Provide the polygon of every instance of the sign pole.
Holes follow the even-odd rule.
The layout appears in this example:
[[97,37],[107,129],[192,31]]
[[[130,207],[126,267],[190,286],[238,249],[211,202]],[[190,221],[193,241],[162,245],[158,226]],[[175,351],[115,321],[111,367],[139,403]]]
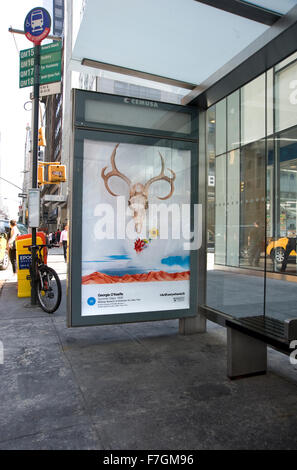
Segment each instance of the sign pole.
[[[42,7],[32,8],[27,15],[24,22],[24,29],[25,35],[30,41],[34,43],[34,99],[33,112],[33,143],[32,166],[32,189],[31,193],[32,197],[29,197],[29,202],[33,203],[33,197],[36,205],[36,198],[34,195],[34,190],[38,190],[38,135],[39,113],[39,97],[40,75],[40,44],[49,34],[51,26],[51,19],[49,13]],[[32,278],[31,287],[31,305],[37,305],[36,274],[37,251],[35,247],[37,240],[36,234],[39,223],[39,198],[38,196],[37,201],[38,208],[35,207],[35,211],[37,216],[29,218],[30,224],[29,224],[32,230],[32,270],[31,274]],[[28,73],[30,78],[29,84],[32,85],[32,78],[30,70]]]
[[[35,43],[34,50],[35,54],[34,73],[35,77],[34,86],[33,129],[33,144],[32,167],[32,189],[38,188],[37,180],[38,156],[38,138],[39,116],[39,79],[40,57],[40,45]],[[37,239],[36,236],[37,228],[32,226],[32,271],[31,304],[36,306],[37,302],[36,281],[36,248],[34,248]]]

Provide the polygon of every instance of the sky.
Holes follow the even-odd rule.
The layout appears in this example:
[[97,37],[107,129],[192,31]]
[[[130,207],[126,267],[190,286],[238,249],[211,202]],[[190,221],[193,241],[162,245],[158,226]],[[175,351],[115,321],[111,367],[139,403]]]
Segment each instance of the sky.
[[[0,176],[20,187],[23,185],[24,154],[25,148],[26,126],[31,124],[31,103],[27,104],[29,111],[24,110],[24,104],[30,100],[31,87],[19,89],[19,51],[35,46],[25,36],[8,32],[10,26],[16,29],[23,30],[25,17],[32,8],[42,6],[46,8],[52,4],[52,0],[10,0],[1,2],[0,28],[2,71],[0,75],[1,110],[0,115],[0,131],[1,135],[0,148]],[[5,197],[4,203],[9,208],[9,218],[17,218],[18,208],[22,200],[17,197],[21,190],[0,179],[0,196]],[[73,0],[75,32],[80,22],[81,0]],[[136,81],[147,86],[156,86],[156,84],[131,78],[131,82]],[[103,76],[112,77],[118,79],[119,75],[105,72]],[[42,43],[50,42],[46,40]]]
[[[30,94],[32,87],[19,89],[19,55],[18,50],[30,48],[34,45],[24,36],[7,32],[10,25],[14,28],[23,30],[24,20],[27,14],[33,7],[42,6],[44,2],[36,0],[11,0],[7,2],[1,1],[0,29],[2,70],[0,77],[1,108],[0,117],[0,125],[1,139],[0,146],[1,168],[1,176],[10,181],[18,186],[22,187],[23,178],[24,154],[26,130],[27,123],[31,124],[31,111],[24,111],[24,103],[30,99]],[[0,194],[6,198],[4,202],[7,204],[9,211],[9,217],[16,218],[20,199],[17,197],[20,190],[0,179]]]

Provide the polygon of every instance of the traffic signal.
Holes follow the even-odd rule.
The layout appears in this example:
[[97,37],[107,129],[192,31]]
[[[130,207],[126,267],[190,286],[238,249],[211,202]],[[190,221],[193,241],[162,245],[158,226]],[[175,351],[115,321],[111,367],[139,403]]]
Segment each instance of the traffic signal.
[[39,127],[38,134],[38,146],[42,146],[45,147],[46,145],[44,133],[44,129],[41,127],[40,129]]
[[66,166],[64,165],[49,165],[48,168],[48,180],[50,183],[54,183],[65,182],[66,180]]

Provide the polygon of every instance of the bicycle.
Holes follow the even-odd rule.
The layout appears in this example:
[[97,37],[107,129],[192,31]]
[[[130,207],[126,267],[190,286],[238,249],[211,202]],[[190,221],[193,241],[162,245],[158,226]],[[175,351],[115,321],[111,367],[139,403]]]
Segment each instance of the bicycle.
[[[56,271],[45,264],[42,258],[41,252],[43,249],[52,248],[52,245],[43,244],[41,245],[31,245],[26,247],[32,252],[32,248],[36,248],[36,270],[35,277],[37,297],[40,305],[43,310],[48,313],[54,313],[58,308],[61,302],[62,294],[61,282]],[[29,270],[30,268],[31,287],[34,278],[33,273],[33,267],[31,262]]]

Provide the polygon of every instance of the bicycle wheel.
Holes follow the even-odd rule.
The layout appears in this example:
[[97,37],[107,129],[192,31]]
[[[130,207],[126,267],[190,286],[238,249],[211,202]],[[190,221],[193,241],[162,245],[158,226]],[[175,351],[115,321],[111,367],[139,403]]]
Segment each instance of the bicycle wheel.
[[37,294],[40,305],[45,312],[50,313],[54,313],[58,308],[60,304],[61,300],[62,293],[61,284],[60,280],[56,272],[51,268],[45,265],[38,268],[39,276],[37,287]]

